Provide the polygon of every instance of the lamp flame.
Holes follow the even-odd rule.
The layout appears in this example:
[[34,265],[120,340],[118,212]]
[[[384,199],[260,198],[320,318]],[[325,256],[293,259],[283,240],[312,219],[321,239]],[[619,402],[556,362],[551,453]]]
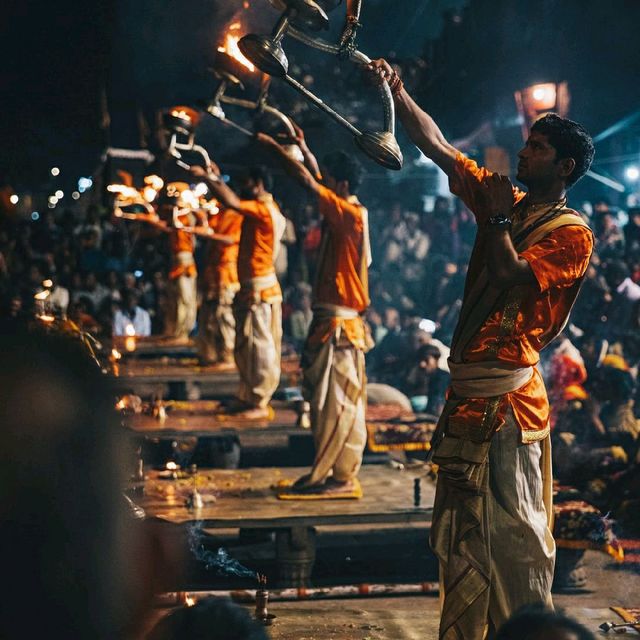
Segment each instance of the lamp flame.
[[243,55],[238,46],[241,35],[235,35],[230,32],[241,30],[241,22],[235,22],[230,25],[229,30],[225,37],[225,42],[217,48],[219,52],[225,53],[236,60],[251,72],[255,72],[255,66]]

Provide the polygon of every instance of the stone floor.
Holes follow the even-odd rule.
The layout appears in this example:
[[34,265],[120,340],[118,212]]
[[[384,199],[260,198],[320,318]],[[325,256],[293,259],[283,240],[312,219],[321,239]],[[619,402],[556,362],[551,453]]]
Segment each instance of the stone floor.
[[[269,612],[276,616],[274,623],[268,630],[272,640],[436,640],[439,618],[439,599],[434,595],[416,596],[374,597],[278,602],[270,602]],[[590,551],[586,553],[587,588],[579,593],[554,594],[554,604],[587,626],[599,637],[606,637],[598,628],[605,621],[623,622],[609,607],[614,606],[640,607],[640,565],[616,565],[604,554]],[[354,570],[354,583],[362,582],[362,576]],[[625,637],[639,637],[640,633],[630,632]],[[423,569],[431,573],[432,567],[424,564]],[[404,547],[408,547],[408,539],[401,539]],[[375,543],[368,551],[373,552],[377,549]],[[331,582],[325,578],[322,582]],[[252,612],[252,606],[247,609]]]
[[[426,640],[437,639],[439,602],[437,597],[427,596],[358,599],[308,601],[304,602],[275,602],[269,610],[278,617],[269,631],[273,640]],[[610,606],[640,606],[640,568],[623,568],[613,565],[606,555],[588,551],[586,561],[589,581],[588,588],[583,593],[571,594],[555,594],[554,603],[599,635],[606,637],[598,628],[605,621],[621,622],[617,615],[609,610]],[[626,635],[630,638],[640,635],[633,632]]]

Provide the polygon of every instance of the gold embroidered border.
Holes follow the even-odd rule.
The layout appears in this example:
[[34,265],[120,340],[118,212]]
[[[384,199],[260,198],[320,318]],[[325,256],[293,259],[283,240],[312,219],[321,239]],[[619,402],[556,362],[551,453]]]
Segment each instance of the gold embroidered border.
[[547,437],[550,432],[550,425],[548,424],[544,429],[540,430],[530,431],[532,430],[521,430],[522,442],[525,444],[529,444],[540,441]]
[[514,333],[517,317],[524,298],[524,287],[518,286],[511,289],[508,294],[503,309],[502,317],[495,342],[488,347],[487,351],[490,355],[497,356],[501,343],[501,339]]

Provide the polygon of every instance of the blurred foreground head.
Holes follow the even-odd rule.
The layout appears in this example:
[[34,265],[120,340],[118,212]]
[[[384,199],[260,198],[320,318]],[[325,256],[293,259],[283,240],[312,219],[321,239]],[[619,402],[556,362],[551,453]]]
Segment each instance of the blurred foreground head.
[[176,610],[160,621],[146,639],[149,640],[268,640],[268,636],[261,624],[253,620],[247,610],[229,600],[218,598],[207,598],[190,607],[185,607]]
[[595,640],[595,636],[585,627],[562,612],[548,609],[541,605],[531,605],[523,608],[512,616],[500,629],[494,640]]
[[0,374],[0,423],[2,427],[2,446],[0,450],[0,563],[8,580],[0,612],[0,638],[48,637],[59,632],[68,638],[119,638],[132,613],[126,611],[134,586],[124,567],[132,567],[126,556],[131,550],[131,524],[123,507],[122,491],[124,478],[117,441],[112,396],[104,378],[78,342],[61,337],[17,332],[0,336],[1,369]]

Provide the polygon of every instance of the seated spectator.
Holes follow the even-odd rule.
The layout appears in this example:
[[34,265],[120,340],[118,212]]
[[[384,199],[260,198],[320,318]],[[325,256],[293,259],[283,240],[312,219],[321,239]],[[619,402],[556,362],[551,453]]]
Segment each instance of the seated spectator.
[[139,292],[135,289],[126,289],[123,294],[122,308],[115,312],[113,320],[113,336],[122,336],[133,335],[129,332],[133,329],[134,335],[145,337],[151,335],[151,321],[150,314],[144,309],[138,305],[139,299]]
[[291,338],[296,348],[300,348],[306,339],[313,316],[311,294],[311,288],[307,285],[301,284],[298,285],[293,303],[294,309],[289,319]]
[[177,609],[161,620],[151,631],[146,640],[268,640],[268,636],[262,625],[252,619],[248,611],[244,608],[228,600],[210,597],[198,602],[193,606]]
[[63,316],[67,314],[67,310],[69,305],[70,295],[68,290],[60,284],[57,276],[53,274],[50,274],[48,279],[52,281],[52,286],[48,302],[54,313],[63,315]]
[[562,612],[548,609],[540,605],[531,605],[524,608],[514,614],[500,629],[495,637],[495,640],[595,640],[595,636],[585,627]]
[[93,310],[98,309],[109,294],[109,289],[100,283],[95,273],[91,271],[85,274],[80,290],[77,288],[78,284],[78,277],[73,279],[73,286],[72,301],[77,302],[81,297],[90,300]]
[[428,400],[424,409],[431,415],[438,417],[442,411],[445,403],[446,392],[449,386],[450,374],[438,367],[441,356],[440,350],[434,344],[425,344],[419,348],[415,358],[416,363],[409,372],[405,380],[404,391],[411,398],[423,396]]
[[410,346],[406,335],[402,329],[400,314],[396,307],[387,307],[384,312],[384,323],[387,333],[377,346],[368,354],[369,369],[372,381],[384,383],[398,388],[405,373],[410,352]]

